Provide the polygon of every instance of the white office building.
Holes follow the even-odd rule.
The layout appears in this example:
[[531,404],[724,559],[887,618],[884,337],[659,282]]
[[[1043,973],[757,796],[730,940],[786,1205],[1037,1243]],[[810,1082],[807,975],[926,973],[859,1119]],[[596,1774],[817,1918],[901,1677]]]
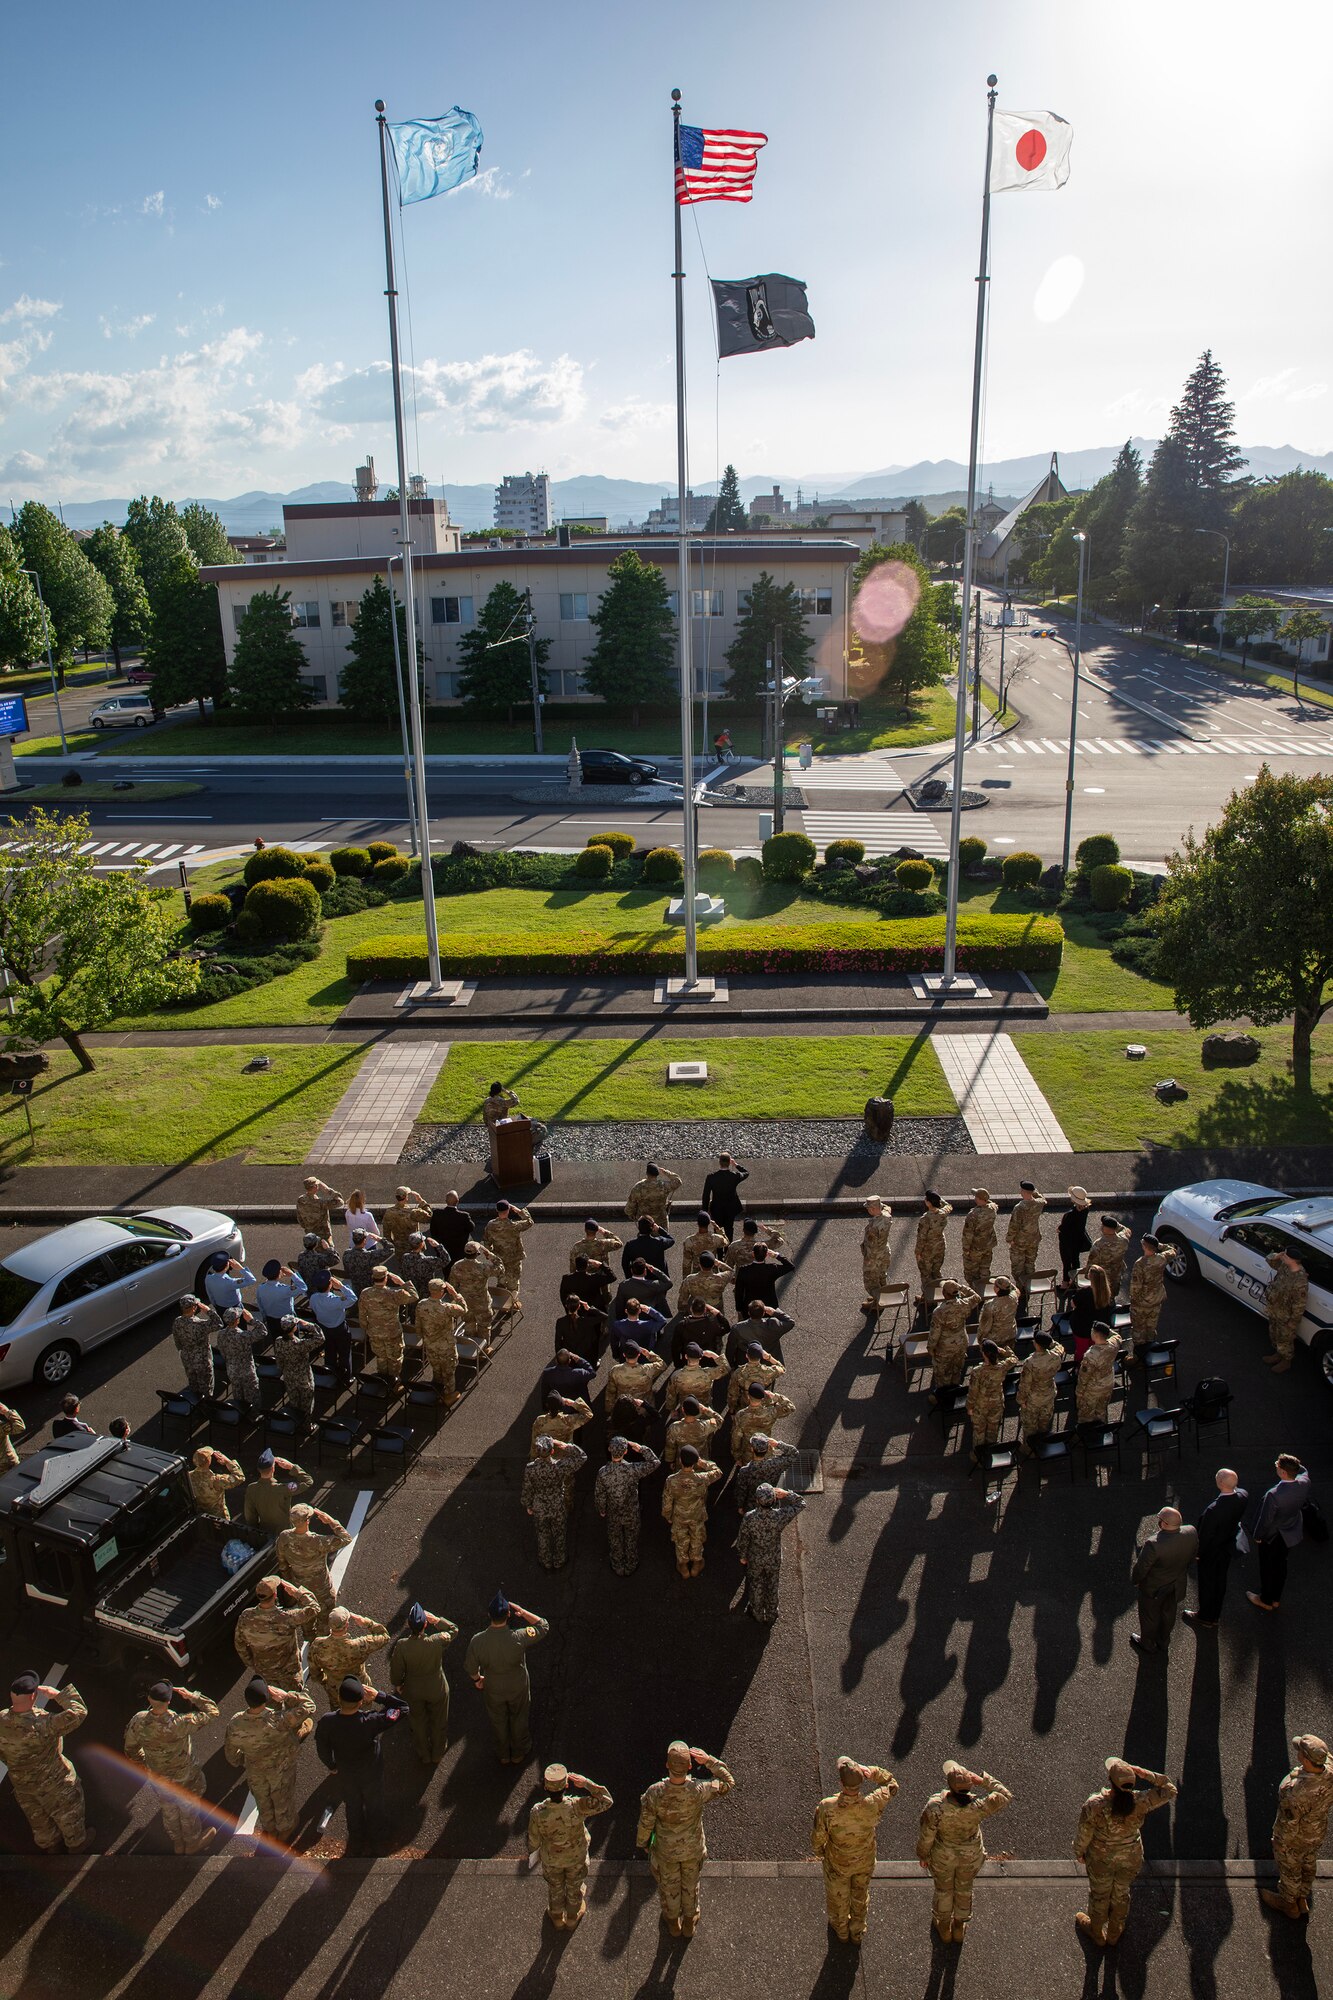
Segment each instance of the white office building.
[[494,524],[496,528],[531,535],[545,535],[553,523],[549,474],[543,471],[536,474],[505,475],[500,486],[495,489]]

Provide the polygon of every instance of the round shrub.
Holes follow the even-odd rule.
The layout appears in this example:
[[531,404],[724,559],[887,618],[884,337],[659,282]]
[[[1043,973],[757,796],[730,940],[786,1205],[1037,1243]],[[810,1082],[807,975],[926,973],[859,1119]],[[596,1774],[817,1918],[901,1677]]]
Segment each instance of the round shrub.
[[410,859],[395,850],[376,858],[370,871],[370,879],[378,888],[389,888],[406,876],[413,865]]
[[850,838],[837,838],[827,843],[824,854],[825,864],[832,865],[843,862],[856,865],[864,861],[866,850],[865,845],[862,841]]
[[934,871],[929,859],[902,859],[895,868],[895,876],[898,884],[903,890],[924,891],[934,886]]
[[1090,878],[1094,870],[1102,866],[1118,864],[1120,860],[1120,848],[1116,839],[1110,834],[1103,833],[1089,836],[1080,842],[1076,850],[1075,859],[1077,873],[1085,878]]
[[766,879],[773,882],[796,883],[802,881],[814,866],[816,851],[814,843],[803,833],[793,831],[772,835],[763,843],[762,854],[763,873]]
[[979,836],[969,836],[961,839],[959,843],[959,860],[963,872],[980,865],[984,859],[987,851],[987,842]]
[[75,789],[81,786],[84,781],[82,775],[78,771],[70,770],[62,774],[61,783],[64,788]]
[[758,857],[751,855],[741,857],[735,864],[734,882],[737,887],[749,893],[756,893],[763,887],[764,879],[763,866]]
[[230,900],[224,894],[204,893],[193,897],[189,914],[189,920],[193,929],[200,932],[215,931],[225,928],[232,921],[232,909]]
[[321,912],[320,897],[314,886],[303,878],[276,878],[255,883],[247,895],[241,921],[246,936],[278,940],[292,940],[309,936],[319,923]]
[[372,857],[365,847],[341,847],[333,850],[327,858],[337,876],[358,878],[367,875],[372,865]]
[[734,876],[736,863],[729,851],[722,848],[706,848],[700,851],[698,859],[698,875],[700,883],[705,889],[723,888],[729,885]]
[[614,860],[619,861],[627,858],[634,852],[636,843],[634,837],[623,831],[598,832],[590,837],[586,844],[588,848],[595,846],[605,847],[610,850]]
[[614,864],[615,856],[609,846],[599,842],[588,846],[576,856],[573,872],[581,879],[604,880],[610,876]]
[[1129,900],[1134,884],[1134,876],[1129,868],[1113,863],[1103,863],[1092,869],[1090,879],[1090,890],[1093,907],[1099,911],[1109,912],[1122,908]]
[[280,846],[267,846],[252,853],[246,861],[243,870],[244,881],[248,887],[260,882],[284,878],[301,878],[304,873],[305,863],[302,856],[290,849]]
[[1019,850],[1004,857],[1001,873],[1003,887],[1008,890],[1035,887],[1039,881],[1042,871],[1041,857],[1032,853]]
[[332,888],[336,879],[334,869],[323,856],[312,856],[307,860],[303,877],[312,884],[320,894]]
[[381,840],[368,842],[366,850],[372,862],[396,857],[400,854],[396,843]]
[[676,884],[683,878],[683,861],[681,856],[674,848],[658,847],[649,851],[645,859],[643,870],[643,880],[648,883],[665,884]]

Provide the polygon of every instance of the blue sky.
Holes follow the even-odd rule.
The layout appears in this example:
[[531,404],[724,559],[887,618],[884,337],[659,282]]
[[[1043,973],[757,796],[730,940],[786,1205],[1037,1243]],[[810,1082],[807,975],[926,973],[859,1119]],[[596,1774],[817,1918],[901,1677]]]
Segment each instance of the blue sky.
[[[1329,15],[1303,0],[1260,12],[1231,0],[1126,0],[1113,11],[1030,0],[936,7],[853,0],[836,9],[781,0],[681,0],[669,10],[537,5],[399,12],[340,0],[283,0],[191,10],[147,0],[119,11],[77,0],[8,17],[5,204],[0,215],[0,497],[88,498],[150,490],[223,494],[345,477],[368,450],[388,476],[392,445],[373,98],[403,118],[466,105],[486,129],[480,184],[405,212],[420,469],[432,480],[489,481],[527,466],[665,480],[674,472],[669,88],[680,85],[689,121],[767,130],[754,203],[686,210],[692,473],[703,483],[729,458],[744,472],[818,477],[965,453],[987,69],[999,72],[1002,105],[1057,110],[1074,124],[1072,179],[1060,193],[996,198],[985,445],[990,458],[1156,433],[1198,351],[1210,343],[1231,379],[1243,441],[1333,449],[1327,253]],[[807,281],[818,338],[788,353],[725,363],[719,397],[696,216],[714,276],[782,270]]]

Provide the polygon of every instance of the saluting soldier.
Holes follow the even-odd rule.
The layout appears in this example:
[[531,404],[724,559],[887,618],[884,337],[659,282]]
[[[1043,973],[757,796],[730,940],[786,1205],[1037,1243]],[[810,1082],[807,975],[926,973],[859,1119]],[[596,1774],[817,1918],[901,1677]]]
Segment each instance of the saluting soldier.
[[961,1382],[968,1348],[967,1320],[972,1307],[977,1301],[977,1295],[955,1280],[943,1280],[941,1301],[932,1311],[927,1337],[927,1347],[932,1366],[934,1391],[955,1386]]
[[189,1386],[201,1397],[212,1400],[215,1389],[213,1347],[222,1330],[222,1319],[217,1310],[193,1294],[185,1294],[179,1299],[179,1312],[172,1325],[171,1334],[184,1366]]
[[1040,1250],[1042,1214],[1046,1205],[1044,1196],[1039,1195],[1033,1182],[1020,1180],[1020,1197],[1010,1214],[1006,1231],[1006,1240],[1012,1277],[1018,1289],[1021,1308],[1026,1305]]
[[710,1461],[702,1460],[697,1447],[688,1444],[681,1447],[678,1468],[667,1477],[664,1487],[661,1512],[670,1527],[679,1574],[686,1579],[702,1574],[707,1533],[707,1488],[722,1476],[720,1468]]
[[383,1625],[367,1616],[351,1613],[345,1606],[337,1605],[329,1612],[327,1632],[310,1640],[307,1657],[310,1674],[323,1686],[331,1709],[338,1708],[340,1684],[350,1675],[361,1676],[366,1660],[389,1644],[391,1635]]
[[247,1407],[252,1413],[258,1410],[262,1400],[256,1365],[256,1348],[268,1340],[268,1330],[244,1307],[227,1307],[222,1314],[222,1325],[218,1343],[226,1371],[230,1399]]
[[1078,1423],[1105,1423],[1109,1401],[1115,1386],[1115,1363],[1126,1343],[1122,1336],[1114,1334],[1104,1322],[1094,1321],[1091,1328],[1091,1345],[1084,1351],[1079,1367],[1076,1394],[1076,1419]]
[[568,1266],[569,1271],[572,1275],[577,1269],[576,1259],[581,1255],[609,1264],[614,1252],[624,1247],[622,1238],[604,1227],[593,1217],[588,1217],[584,1223],[581,1236],[570,1248]]
[[[703,1751],[677,1739],[668,1746],[666,1759],[667,1777],[648,1787],[641,1799],[636,1845],[647,1850],[659,1893],[662,1917],[671,1935],[692,1937],[700,1917],[699,1876],[707,1852],[703,1821],[706,1805],[734,1790],[735,1781],[725,1764]],[[708,1775],[693,1776],[695,1766]]]
[[[549,1622],[508,1599],[502,1585],[488,1607],[489,1625],[470,1639],[463,1668],[481,1693],[493,1729],[501,1764],[522,1765],[531,1751],[530,1717],[531,1689],[525,1658],[526,1651],[549,1634]],[[515,1617],[520,1621],[516,1627],[510,1622]]]
[[682,1276],[686,1279],[698,1270],[700,1258],[705,1251],[716,1257],[727,1249],[728,1239],[724,1232],[717,1227],[707,1210],[701,1209],[697,1212],[695,1232],[682,1241]]
[[312,1362],[315,1356],[323,1349],[325,1336],[322,1328],[288,1314],[281,1321],[279,1330],[273,1341],[272,1351],[283,1385],[286,1404],[309,1423],[313,1415],[315,1388]]
[[679,1191],[682,1184],[681,1177],[668,1171],[664,1172],[655,1162],[647,1162],[644,1176],[631,1187],[625,1207],[625,1216],[636,1222],[644,1217],[649,1217],[663,1229],[668,1228],[671,1198]]
[[1264,1903],[1290,1918],[1308,1915],[1320,1849],[1326,1836],[1330,1810],[1333,1806],[1333,1776],[1327,1743],[1313,1734],[1302,1734],[1292,1739],[1299,1761],[1279,1784],[1277,1812],[1272,1831],[1272,1847],[1279,1871],[1278,1889],[1260,1889]]
[[521,1237],[532,1227],[532,1216],[520,1206],[502,1199],[496,1203],[497,1214],[486,1224],[483,1234],[483,1243],[500,1261],[502,1270],[498,1289],[504,1291],[514,1305],[519,1304],[522,1270],[526,1250]]
[[1287,1372],[1292,1365],[1296,1339],[1305,1314],[1308,1295],[1308,1274],[1299,1257],[1289,1251],[1283,1250],[1269,1254],[1267,1261],[1274,1274],[1268,1286],[1265,1298],[1269,1336],[1274,1351],[1261,1357],[1277,1373]]
[[470,1239],[451,1271],[451,1281],[467,1306],[466,1329],[469,1337],[489,1349],[493,1326],[494,1304],[490,1287],[503,1279],[505,1268],[499,1256],[475,1239]]
[[1160,1314],[1166,1291],[1166,1263],[1158,1237],[1146,1232],[1141,1239],[1141,1255],[1131,1267],[1129,1293],[1131,1322],[1130,1329],[1136,1359],[1157,1338]]
[[1056,1390],[1055,1379],[1065,1359],[1065,1350],[1050,1332],[1038,1331],[1034,1337],[1034,1349],[1021,1366],[1017,1397],[1022,1429],[1022,1450],[1025,1455],[1032,1455],[1031,1441],[1034,1436],[1048,1434],[1053,1427]]
[[722,1414],[703,1404],[696,1397],[686,1397],[681,1403],[667,1424],[663,1454],[664,1462],[673,1471],[685,1444],[696,1446],[701,1458],[711,1458],[710,1441],[726,1420]]
[[1132,1232],[1113,1215],[1105,1214],[1100,1217],[1099,1235],[1088,1254],[1084,1271],[1099,1267],[1105,1271],[1110,1286],[1113,1303],[1119,1298]]
[[412,1286],[420,1299],[425,1297],[431,1281],[443,1276],[447,1267],[447,1261],[440,1252],[440,1247],[418,1229],[409,1234],[405,1247],[395,1260],[399,1274]]
[[950,1204],[935,1190],[927,1190],[924,1199],[924,1210],[917,1226],[914,1251],[921,1287],[921,1303],[928,1309],[933,1305],[936,1288],[940,1282],[946,1251],[945,1235],[947,1219],[953,1212]]
[[332,1210],[346,1208],[346,1198],[329,1187],[314,1175],[305,1177],[302,1194],[296,1200],[296,1218],[301,1230],[314,1232],[321,1237],[332,1237]]
[[751,1382],[758,1382],[765,1388],[772,1388],[785,1375],[785,1369],[780,1360],[766,1349],[758,1339],[747,1342],[745,1360],[731,1375],[728,1385],[727,1408],[733,1415],[747,1399]]
[[394,1203],[386,1209],[380,1227],[381,1236],[393,1245],[394,1253],[400,1256],[407,1249],[409,1238],[429,1226],[431,1218],[431,1208],[427,1199],[406,1185],[396,1190]]
[[784,1469],[799,1457],[798,1447],[790,1442],[770,1437],[760,1430],[749,1438],[751,1457],[747,1463],[737,1466],[734,1474],[733,1491],[738,1512],[742,1517],[755,1506],[758,1488],[768,1482],[778,1488]]
[[973,1203],[964,1216],[962,1235],[962,1257],[965,1283],[978,1295],[984,1294],[989,1279],[996,1246],[999,1212],[986,1188],[972,1189]]
[[262,1528],[275,1537],[290,1524],[292,1506],[298,1495],[309,1490],[313,1484],[313,1477],[295,1462],[277,1456],[267,1447],[259,1454],[257,1478],[247,1486],[244,1499],[244,1518],[247,1524]]
[[735,1273],[755,1261],[758,1248],[780,1250],[786,1240],[781,1226],[764,1224],[753,1218],[747,1217],[742,1220],[740,1236],[718,1254]]
[[295,1831],[298,1821],[294,1785],[300,1742],[313,1731],[314,1699],[300,1687],[288,1690],[256,1673],[244,1688],[245,1707],[228,1720],[223,1752],[233,1768],[242,1768],[256,1805],[259,1830],[266,1835],[288,1842]]
[[666,1388],[666,1401],[668,1413],[688,1396],[693,1396],[705,1405],[711,1404],[714,1387],[729,1377],[730,1371],[723,1355],[711,1348],[705,1349],[698,1340],[690,1340],[685,1344],[684,1359],[669,1378]]
[[930,1798],[922,1814],[916,1852],[920,1865],[931,1873],[934,1879],[933,1924],[942,1942],[962,1943],[972,1911],[974,1881],[987,1856],[980,1829],[982,1821],[1010,1804],[1013,1794],[997,1779],[985,1772],[976,1773],[952,1759],[942,1766],[947,1787]]
[[373,1271],[377,1264],[383,1263],[392,1252],[392,1246],[383,1239],[359,1226],[351,1232],[351,1245],[342,1257],[343,1277],[354,1293],[359,1295],[370,1283]]
[[[62,1844],[70,1854],[83,1852],[90,1844],[82,1785],[63,1749],[63,1737],[78,1728],[87,1718],[87,1707],[72,1682],[59,1689],[41,1684],[35,1671],[27,1670],[11,1681],[9,1706],[0,1711],[0,1759],[6,1764],[16,1800],[29,1824],[39,1851],[57,1853]],[[43,1709],[36,1706],[40,1698],[50,1704]]]
[[593,1491],[598,1515],[606,1521],[611,1568],[618,1575],[631,1575],[638,1566],[641,1517],[639,1486],[641,1482],[657,1470],[661,1461],[649,1447],[616,1435],[609,1442],[609,1460],[598,1472]]
[[736,1273],[709,1250],[705,1249],[699,1253],[696,1269],[682,1279],[677,1295],[677,1313],[686,1311],[694,1298],[702,1298],[707,1305],[720,1310],[727,1287],[735,1283]]
[[539,1563],[548,1570],[560,1569],[567,1559],[567,1528],[573,1500],[572,1488],[575,1475],[587,1462],[587,1454],[578,1446],[542,1434],[534,1441],[534,1455],[525,1467],[521,1491],[521,1502],[534,1523]]
[[1087,1910],[1076,1913],[1076,1926],[1097,1946],[1114,1945],[1122,1935],[1129,1910],[1131,1885],[1143,1867],[1142,1824],[1150,1812],[1170,1803],[1177,1795],[1177,1787],[1167,1776],[1133,1765],[1118,1757],[1107,1757],[1105,1765],[1110,1784],[1089,1797],[1082,1808],[1074,1848],[1075,1857],[1085,1865],[1088,1878]]
[[967,1408],[972,1428],[972,1457],[979,1462],[982,1449],[997,1444],[1004,1413],[1003,1402],[1005,1380],[1014,1364],[1012,1351],[999,1349],[992,1340],[981,1342],[981,1358],[968,1377]]
[[864,1304],[867,1309],[874,1309],[887,1280],[890,1263],[890,1235],[893,1209],[879,1195],[867,1197],[866,1206],[868,1218],[861,1240],[861,1251],[865,1297]]
[[647,1395],[669,1364],[665,1357],[645,1351],[636,1342],[628,1341],[623,1344],[623,1359],[615,1364],[609,1372],[605,1393],[605,1411],[609,1421],[618,1401],[623,1397],[633,1398]]
[[[310,1589],[274,1574],[259,1580],[255,1587],[256,1603],[240,1614],[233,1632],[235,1651],[250,1672],[281,1685],[299,1686],[304,1678],[300,1662],[301,1629],[308,1626],[313,1631],[320,1616],[320,1603]],[[279,1604],[280,1591],[289,1599],[285,1607]]]
[[418,1757],[427,1764],[438,1764],[446,1752],[449,1708],[449,1688],[443,1665],[443,1653],[457,1636],[458,1627],[442,1615],[429,1613],[419,1602],[412,1603],[407,1614],[408,1633],[394,1644],[389,1665],[392,1687],[408,1704],[408,1719]]
[[373,1269],[370,1285],[359,1295],[357,1302],[359,1325],[365,1334],[376,1374],[396,1384],[402,1377],[405,1343],[402,1315],[403,1307],[417,1304],[417,1292],[407,1281],[380,1264]]
[[195,1449],[189,1480],[190,1489],[197,1511],[225,1522],[230,1518],[226,1492],[245,1482],[245,1475],[240,1465],[221,1452],[209,1447]]
[[[812,1849],[823,1865],[828,1922],[841,1942],[861,1942],[867,1927],[870,1884],[875,1867],[877,1830],[883,1813],[899,1789],[896,1778],[884,1767],[860,1764],[846,1755],[837,1759],[839,1792],[821,1800],[816,1809],[812,1831]],[[874,1787],[870,1792],[862,1790],[867,1783]]]
[[[329,1572],[329,1564],[339,1551],[350,1546],[354,1538],[347,1529],[325,1510],[300,1502],[291,1508],[291,1525],[277,1536],[275,1554],[279,1572],[291,1582],[302,1585],[315,1598],[318,1608],[318,1622],[307,1623],[306,1636],[310,1639],[327,1631],[329,1615],[337,1602],[337,1590]],[[326,1532],[312,1533],[313,1520],[318,1520]]]
[[781,1531],[804,1509],[805,1501],[800,1495],[779,1492],[770,1482],[763,1482],[756,1488],[754,1508],[742,1516],[737,1545],[738,1558],[746,1570],[747,1592],[746,1607],[751,1617],[761,1624],[772,1624],[778,1618],[782,1559]]
[[414,1324],[441,1403],[449,1407],[461,1399],[456,1389],[457,1335],[467,1318],[469,1307],[463,1295],[443,1277],[430,1278],[426,1294],[417,1306]]
[[528,1826],[528,1850],[538,1855],[548,1892],[548,1912],[555,1929],[572,1930],[586,1913],[586,1884],[590,1843],[586,1820],[611,1808],[615,1801],[608,1790],[554,1762],[545,1768],[543,1779],[545,1797],[531,1808]]
[[20,1413],[0,1402],[0,1471],[8,1470],[20,1463],[18,1454],[14,1443],[26,1434],[26,1426]]
[[594,1411],[583,1397],[570,1398],[553,1391],[548,1394],[543,1412],[534,1420],[530,1436],[530,1453],[535,1451],[538,1438],[544,1436],[570,1443],[580,1428],[593,1419]]
[[978,1316],[977,1331],[978,1339],[991,1338],[1000,1347],[1012,1347],[1016,1334],[1018,1301],[1012,1279],[999,1274],[993,1281],[994,1296],[983,1303]]
[[[205,1777],[194,1756],[193,1734],[196,1729],[220,1716],[217,1704],[202,1694],[160,1680],[148,1689],[148,1707],[136,1713],[127,1724],[124,1741],[126,1757],[142,1763],[154,1777],[167,1781],[158,1789],[164,1827],[177,1854],[199,1853],[215,1833],[214,1827],[204,1828],[198,1811],[183,1803],[180,1793],[204,1794]],[[179,1711],[172,1707],[173,1697],[188,1705]]]
[[748,1388],[746,1404],[738,1409],[732,1421],[731,1441],[734,1460],[738,1466],[747,1463],[751,1455],[750,1440],[757,1431],[771,1436],[774,1423],[797,1413],[794,1403],[779,1391],[767,1388],[757,1380]]

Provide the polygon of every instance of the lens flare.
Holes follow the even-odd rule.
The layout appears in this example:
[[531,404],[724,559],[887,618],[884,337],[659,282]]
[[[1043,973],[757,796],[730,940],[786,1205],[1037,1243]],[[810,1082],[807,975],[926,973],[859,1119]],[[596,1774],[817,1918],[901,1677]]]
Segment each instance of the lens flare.
[[1035,317],[1042,322],[1051,323],[1060,319],[1070,310],[1083,286],[1086,270],[1081,259],[1073,254],[1056,259],[1044,274],[1034,296],[1033,309]]
[[859,638],[878,644],[893,640],[903,631],[920,598],[920,582],[915,570],[905,563],[890,560],[876,566],[860,587],[853,608],[853,623]]
[[84,1754],[86,1760],[137,1784],[147,1784],[162,1798],[171,1800],[199,1814],[204,1823],[217,1829],[218,1839],[205,1851],[215,1855],[224,1851],[226,1842],[234,1838],[252,1843],[251,1852],[284,1861],[300,1872],[312,1878],[325,1876],[321,1864],[291,1848],[278,1838],[262,1833],[257,1826],[243,1830],[237,1818],[220,1806],[162,1777],[149,1773],[143,1764],[127,1757],[106,1745],[89,1745]]

